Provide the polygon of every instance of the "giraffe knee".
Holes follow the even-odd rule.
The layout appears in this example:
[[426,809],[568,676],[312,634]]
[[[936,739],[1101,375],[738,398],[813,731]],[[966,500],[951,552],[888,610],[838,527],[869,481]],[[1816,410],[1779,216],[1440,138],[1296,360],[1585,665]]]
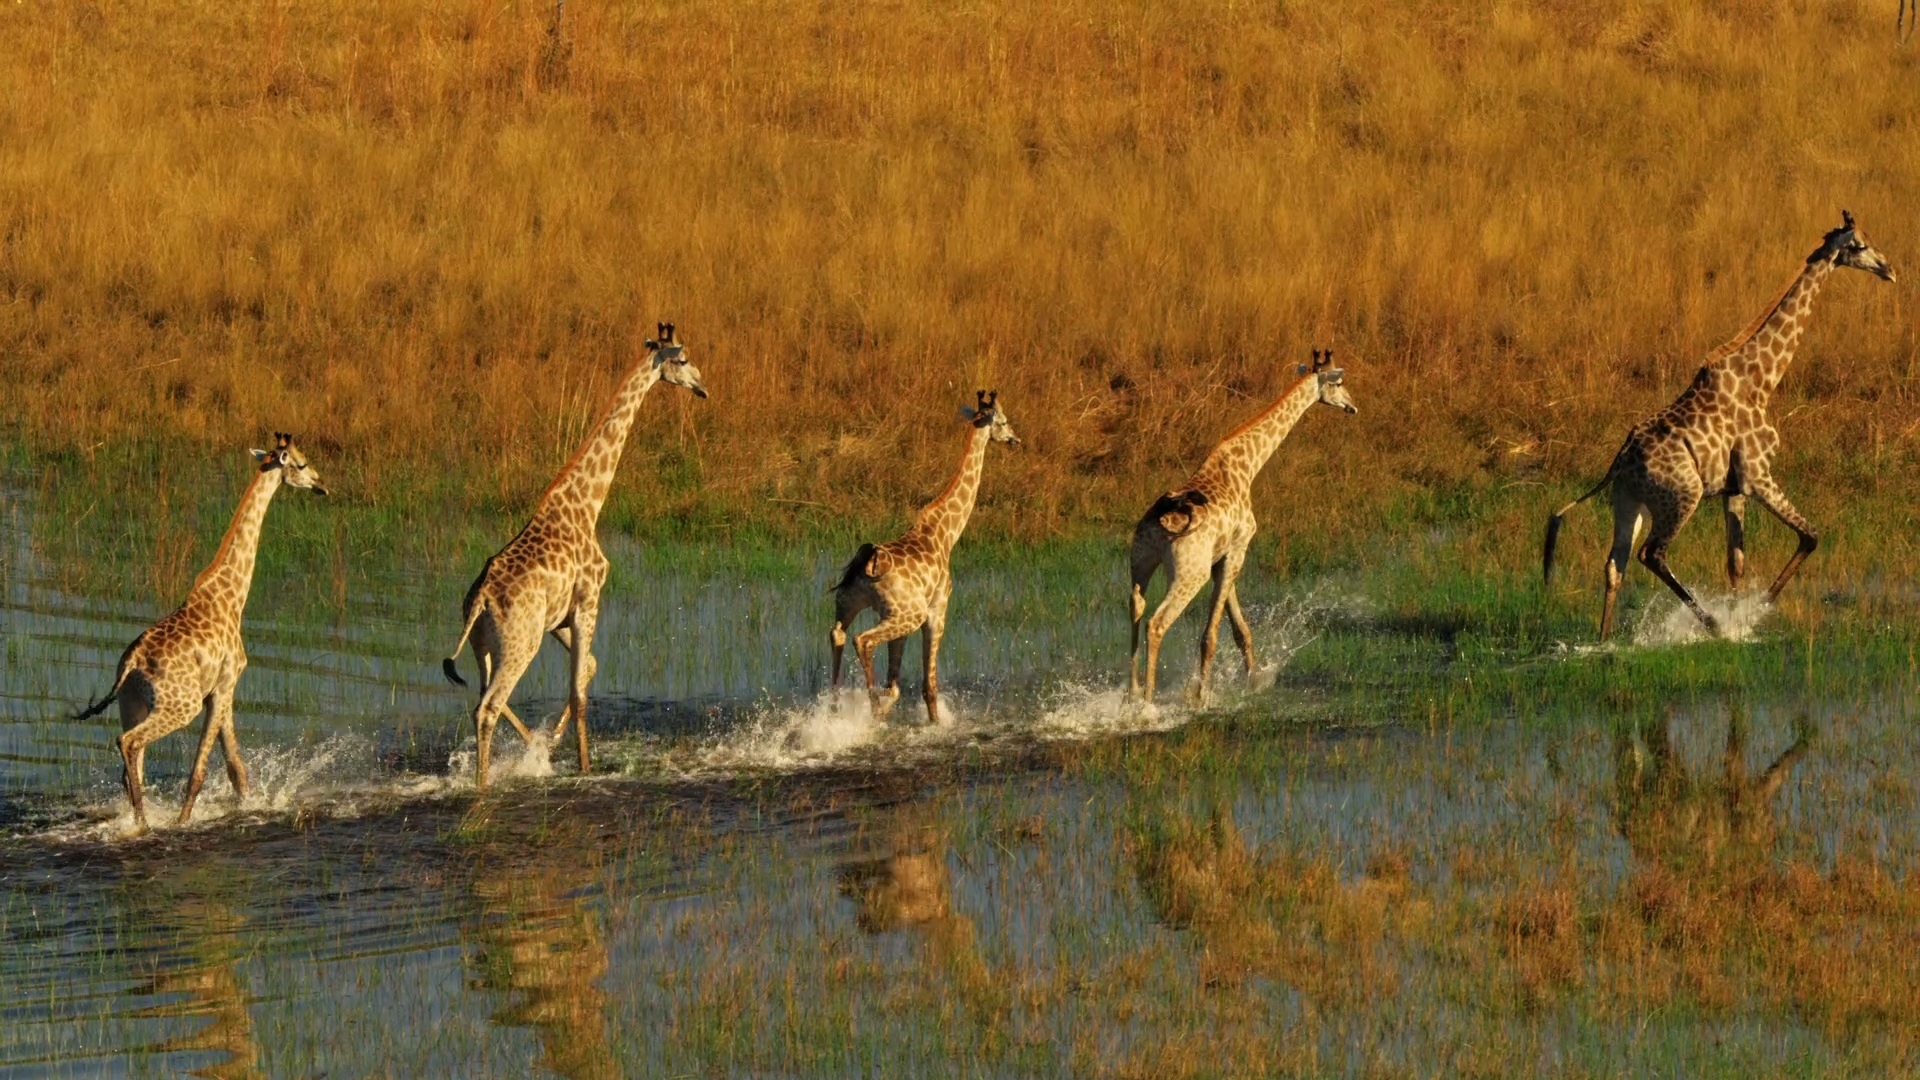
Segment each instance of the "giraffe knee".
[[831,644],[836,648],[842,648],[846,645],[848,638],[844,624],[836,621],[830,633]]
[[1136,583],[1132,589],[1130,600],[1131,617],[1134,622],[1138,622],[1144,615],[1146,610],[1146,603],[1143,590],[1140,584]]

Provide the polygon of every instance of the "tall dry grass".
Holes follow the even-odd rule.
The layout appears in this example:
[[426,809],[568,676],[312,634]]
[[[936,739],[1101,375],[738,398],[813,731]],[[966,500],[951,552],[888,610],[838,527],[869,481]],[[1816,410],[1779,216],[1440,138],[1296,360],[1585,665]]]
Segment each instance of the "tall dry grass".
[[[1599,475],[1628,421],[1676,395],[1699,356],[1751,319],[1847,206],[1895,265],[1920,280],[1920,65],[1869,0],[1415,3],[1018,3],[571,3],[557,36],[546,3],[264,3],[51,1],[0,8],[0,392],[12,436],[36,451],[79,452],[156,437],[228,454],[273,429],[292,429],[357,496],[390,498],[444,472],[485,503],[525,505],[581,435],[656,317],[677,320],[714,392],[708,403],[663,393],[638,427],[615,502],[631,521],[662,513],[713,521],[885,518],[940,487],[962,435],[952,412],[979,386],[997,386],[1029,448],[991,461],[982,526],[1029,537],[1130,520],[1234,423],[1282,388],[1311,345],[1338,348],[1362,415],[1309,417],[1262,484],[1271,529],[1355,535],[1413,492],[1544,482],[1542,507]],[[1846,274],[1829,287],[1780,401],[1787,485],[1818,519],[1871,485],[1910,495],[1920,427],[1912,290]]]

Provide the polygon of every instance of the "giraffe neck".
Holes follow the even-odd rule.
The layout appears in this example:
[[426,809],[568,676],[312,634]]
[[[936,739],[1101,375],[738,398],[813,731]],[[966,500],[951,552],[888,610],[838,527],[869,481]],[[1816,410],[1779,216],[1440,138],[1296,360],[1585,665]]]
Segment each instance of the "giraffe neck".
[[613,480],[637,411],[648,392],[659,379],[659,371],[651,351],[626,377],[594,432],[550,485],[540,504],[540,514],[583,515],[585,524],[590,528],[596,522]]
[[1773,304],[1737,336],[1714,351],[1705,366],[1726,370],[1748,381],[1763,399],[1773,391],[1786,373],[1808,321],[1814,299],[1834,265],[1830,260],[1822,259],[1808,264]]
[[915,528],[927,535],[942,552],[949,553],[966,526],[974,507],[987,446],[990,440],[990,426],[973,427],[957,473],[944,492],[920,512]]
[[1223,472],[1243,488],[1249,486],[1294,425],[1319,398],[1319,382],[1316,375],[1309,373],[1264,411],[1227,436],[1209,456],[1202,469]]
[[262,523],[270,501],[281,485],[283,474],[280,468],[258,471],[247,489],[212,561],[195,580],[190,595],[212,598],[237,613],[244,610],[250,588]]

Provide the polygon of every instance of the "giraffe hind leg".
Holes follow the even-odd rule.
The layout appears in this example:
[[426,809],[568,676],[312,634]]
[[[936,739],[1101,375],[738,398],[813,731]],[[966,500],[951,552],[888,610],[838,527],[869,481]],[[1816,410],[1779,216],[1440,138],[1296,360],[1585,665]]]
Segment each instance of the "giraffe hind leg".
[[204,782],[209,758],[220,732],[220,710],[212,694],[202,702],[206,717],[202,738],[196,753],[195,762],[190,774],[176,824],[184,826],[190,819],[191,813]]
[[1670,513],[1656,515],[1650,536],[1640,553],[1640,561],[1675,593],[1711,634],[1718,635],[1721,629],[1716,619],[1705,610],[1691,593],[1672,573],[1666,561],[1666,551],[1687,515]]
[[1740,589],[1745,571],[1744,538],[1743,518],[1745,506],[1745,496],[1730,492],[1724,499],[1724,511],[1727,535],[1727,558],[1726,567],[1730,588],[1736,592]]
[[1246,675],[1250,682],[1254,678],[1256,667],[1255,655],[1250,625],[1242,610],[1237,594],[1237,583],[1231,583],[1228,588],[1226,604],[1226,612],[1236,644],[1242,651]]
[[1601,617],[1600,638],[1603,642],[1610,638],[1613,630],[1618,592],[1624,580],[1626,568],[1630,563],[1645,516],[1644,509],[1639,502],[1616,487],[1613,503],[1613,540],[1605,567],[1603,608]]

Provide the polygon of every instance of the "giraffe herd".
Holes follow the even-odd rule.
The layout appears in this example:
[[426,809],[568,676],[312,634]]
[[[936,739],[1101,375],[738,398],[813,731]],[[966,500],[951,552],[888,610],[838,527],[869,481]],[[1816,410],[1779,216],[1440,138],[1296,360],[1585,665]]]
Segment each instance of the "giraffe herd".
[[[1600,637],[1611,636],[1618,588],[1643,529],[1651,528],[1637,556],[1713,632],[1717,622],[1669,570],[1665,552],[1703,498],[1722,497],[1728,533],[1727,573],[1736,590],[1744,575],[1743,509],[1749,495],[1795,531],[1801,543],[1765,595],[1771,603],[1814,549],[1818,534],[1787,498],[1771,468],[1780,437],[1767,419],[1768,400],[1787,370],[1821,284],[1836,267],[1855,268],[1893,282],[1895,273],[1843,212],[1843,225],[1827,233],[1794,281],[1751,325],[1713,353],[1675,403],[1632,428],[1600,484],[1549,517],[1542,563],[1550,581],[1557,536],[1567,512],[1611,486],[1615,535],[1605,571]],[[463,628],[443,674],[463,686],[457,658],[470,642],[481,680],[474,712],[477,788],[487,787],[494,727],[503,715],[529,743],[539,737],[513,712],[508,699],[548,634],[570,655],[570,696],[550,738],[557,742],[572,724],[581,774],[590,771],[587,725],[588,692],[598,665],[591,650],[609,563],[597,539],[597,522],[640,406],[660,382],[708,396],[672,323],[661,323],[588,439],[547,488],[527,525],[481,568],[463,603]],[[1221,620],[1227,618],[1250,679],[1256,670],[1252,634],[1236,589],[1255,529],[1251,484],[1288,433],[1316,403],[1357,413],[1331,350],[1318,350],[1280,398],[1228,434],[1187,481],[1158,498],[1135,527],[1130,548],[1130,694],[1151,709],[1161,644],[1171,625],[1210,580],[1212,592],[1191,699],[1204,706]],[[205,727],[178,819],[188,822],[217,738],[235,793],[245,796],[249,782],[235,736],[233,694],[247,663],[240,628],[266,507],[282,483],[326,495],[318,474],[288,434],[278,434],[274,451],[252,451],[258,469],[212,562],[197,578],[182,606],[140,634],[122,654],[111,689],[77,716],[83,720],[119,703],[124,784],[137,824],[144,829],[144,749],[205,713]],[[870,607],[879,621],[852,638],[875,719],[884,720],[897,701],[905,639],[920,631],[928,721],[939,722],[937,660],[953,585],[949,559],[974,510],[990,442],[1020,446],[997,392],[982,391],[963,415],[969,426],[964,453],[952,481],[901,536],[882,544],[862,544],[834,586],[835,616],[829,637],[836,690],[854,618]],[[1148,619],[1147,589],[1162,570],[1169,583],[1164,597]],[[883,644],[889,652],[884,685],[875,677],[874,652]],[[1147,644],[1144,681],[1138,656],[1143,622]]]

